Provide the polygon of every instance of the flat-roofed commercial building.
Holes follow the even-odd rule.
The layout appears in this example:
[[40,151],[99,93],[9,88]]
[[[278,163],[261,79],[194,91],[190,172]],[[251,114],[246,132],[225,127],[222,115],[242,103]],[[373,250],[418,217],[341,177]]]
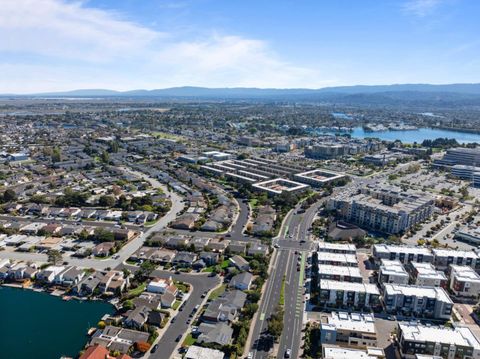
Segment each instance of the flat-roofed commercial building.
[[319,279],[328,279],[332,280],[350,282],[354,282],[361,283],[363,280],[363,278],[358,267],[339,266],[329,265],[325,265],[319,264],[318,269]]
[[384,302],[386,311],[390,313],[400,313],[406,315],[414,315],[418,317],[422,317],[448,320],[451,316],[453,306],[453,302],[443,288],[435,287],[423,287],[406,285],[390,284],[384,284]]
[[399,323],[398,328],[398,337],[399,347],[402,357],[408,359],[414,359],[418,358],[417,354],[436,356],[447,359],[476,359],[480,358],[480,343],[472,331],[467,327],[459,327],[452,328],[432,326],[428,326],[410,323]]
[[450,265],[449,270],[449,287],[452,292],[459,296],[469,297],[473,297],[478,298],[480,294],[480,275],[472,268],[468,266],[464,266]]
[[381,359],[385,358],[385,354],[383,349],[374,347],[369,347],[366,349],[361,349],[347,348],[334,345],[322,345],[322,357],[325,359]]
[[356,247],[354,244],[334,243],[324,242],[320,242],[318,245],[318,251],[321,252],[339,253],[350,254],[356,254]]
[[444,272],[438,271],[435,268],[431,263],[422,263],[410,262],[409,266],[411,274],[413,280],[417,286],[426,286],[439,287],[446,288],[448,280]]
[[448,249],[432,249],[434,257],[433,263],[437,269],[442,270],[447,270],[450,265],[464,265],[469,266],[475,269],[480,269],[480,259],[477,253],[470,251],[460,251]]
[[462,228],[455,234],[455,238],[467,242],[477,245],[480,244],[480,226],[466,226]]
[[392,245],[382,244],[376,244],[372,246],[372,253],[375,260],[379,263],[381,259],[392,260],[399,260],[401,263],[406,264],[412,262],[417,262],[421,263],[426,262],[433,262],[433,257],[432,253],[429,249],[421,247],[405,246]]
[[407,272],[400,261],[396,260],[390,260],[382,259],[379,271],[378,280],[380,284],[390,283],[401,284],[408,284],[409,280],[409,276]]
[[353,254],[336,253],[326,252],[317,252],[318,264],[329,265],[339,266],[358,267],[358,262],[356,256]]
[[364,313],[333,312],[329,315],[322,316],[320,325],[321,335],[321,344],[336,344],[349,347],[362,348],[373,346],[377,346],[377,336],[375,326],[375,319],[372,314]]
[[284,192],[295,193],[301,192],[306,190],[309,186],[305,184],[297,182],[282,178],[274,178],[276,179],[268,180],[263,182],[259,182],[252,185],[252,187],[258,190],[266,192],[271,195],[278,195]]
[[436,166],[452,166],[460,164],[460,165],[473,166],[480,164],[480,148],[451,148],[446,151],[446,153],[442,159],[437,160],[433,161]]
[[320,288],[320,304],[328,307],[356,309],[357,310],[370,309],[377,310],[381,309],[380,294],[377,286],[373,284],[359,283],[345,282],[321,279],[319,284]]
[[295,180],[304,183],[308,184],[314,187],[322,187],[331,182],[341,179],[345,177],[345,175],[334,172],[321,169],[314,169],[306,172],[298,173],[293,176]]

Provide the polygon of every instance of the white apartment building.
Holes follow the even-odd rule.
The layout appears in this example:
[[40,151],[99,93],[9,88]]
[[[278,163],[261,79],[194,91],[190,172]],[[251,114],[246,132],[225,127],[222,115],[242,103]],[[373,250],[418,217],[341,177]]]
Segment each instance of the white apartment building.
[[387,312],[394,313],[400,313],[406,315],[414,315],[418,317],[424,317],[449,320],[450,319],[453,303],[444,289],[436,287],[423,287],[406,285],[388,284],[384,284],[384,301]]
[[480,343],[471,330],[467,327],[459,327],[451,328],[432,326],[428,326],[411,323],[399,323],[399,331],[398,340],[401,354],[403,358],[410,359],[415,359],[422,355],[427,355],[440,357],[446,359],[480,359]]
[[416,286],[425,286],[438,287],[447,288],[447,278],[444,272],[438,271],[435,268],[431,263],[420,263],[412,262],[409,266],[411,269],[411,274]]
[[399,260],[401,263],[406,264],[412,262],[417,262],[421,263],[426,262],[433,262],[433,257],[432,252],[427,248],[422,247],[406,246],[393,245],[381,244],[376,244],[372,246],[372,253],[375,260],[378,264],[382,259],[393,260]]
[[399,260],[392,260],[382,259],[379,271],[378,280],[380,284],[390,283],[401,284],[408,284],[409,280],[409,276],[402,264]]
[[327,344],[336,344],[344,346],[359,348],[364,348],[377,345],[377,336],[375,326],[375,319],[372,314],[364,313],[332,312],[331,315],[322,316],[320,325],[321,335],[321,341],[322,345]]
[[480,275],[474,270],[469,266],[464,266],[450,265],[449,272],[449,287],[455,294],[459,296],[472,297],[478,298],[480,294]]

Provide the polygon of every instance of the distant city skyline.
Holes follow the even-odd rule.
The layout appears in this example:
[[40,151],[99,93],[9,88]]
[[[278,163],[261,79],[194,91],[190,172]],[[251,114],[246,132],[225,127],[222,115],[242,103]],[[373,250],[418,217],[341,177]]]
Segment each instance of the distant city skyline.
[[322,1],[306,0],[302,1],[280,0],[276,1],[164,0],[91,0],[77,1],[55,0],[5,0],[0,7],[0,93],[31,93],[98,88],[117,90],[152,89],[180,86],[285,88],[315,88],[364,84],[427,83],[435,84],[480,82],[480,25],[478,21],[480,2],[471,0],[450,0]]

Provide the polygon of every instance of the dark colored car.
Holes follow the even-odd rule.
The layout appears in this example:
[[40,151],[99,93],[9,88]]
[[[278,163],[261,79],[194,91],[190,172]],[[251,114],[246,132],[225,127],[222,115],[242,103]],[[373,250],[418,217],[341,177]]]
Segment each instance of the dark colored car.
[[151,353],[155,353],[156,352],[158,348],[158,344],[157,344],[153,346],[151,350]]
[[177,342],[179,342],[181,340],[182,336],[183,335],[178,335],[175,340]]

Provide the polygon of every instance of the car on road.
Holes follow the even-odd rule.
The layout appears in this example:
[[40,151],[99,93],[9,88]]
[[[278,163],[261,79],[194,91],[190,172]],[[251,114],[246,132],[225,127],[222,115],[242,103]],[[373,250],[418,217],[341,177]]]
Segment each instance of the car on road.
[[249,352],[246,358],[247,359],[252,359],[253,357],[253,353],[251,352]]
[[156,352],[158,348],[158,344],[157,344],[153,346],[151,350],[151,353],[155,353]]
[[182,340],[182,335],[178,335],[175,340],[176,342],[180,342],[181,338]]
[[171,320],[172,325],[176,320],[176,317],[173,317]]
[[285,351],[284,358],[290,358],[291,356],[291,349],[288,349]]

